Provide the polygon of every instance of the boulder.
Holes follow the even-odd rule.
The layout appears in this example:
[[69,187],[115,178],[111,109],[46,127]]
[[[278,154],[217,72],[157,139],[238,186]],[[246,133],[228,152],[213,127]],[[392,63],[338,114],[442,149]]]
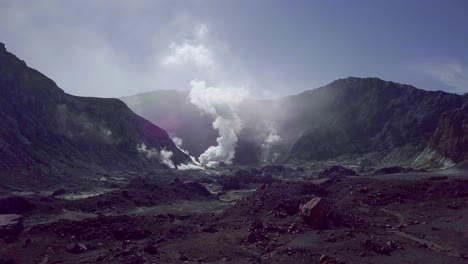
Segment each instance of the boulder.
[[23,222],[23,218],[21,215],[13,214],[7,214],[5,215],[0,215],[0,236],[1,238],[9,236],[16,236],[20,234],[23,231],[24,227]]
[[84,252],[88,250],[88,249],[84,244],[78,243],[70,243],[69,245],[68,243],[66,250],[67,252],[75,254],[79,254]]
[[304,222],[309,225],[313,227],[321,228],[326,226],[326,219],[325,206],[324,199],[320,198],[314,198],[305,204],[300,206],[299,211],[301,217]]

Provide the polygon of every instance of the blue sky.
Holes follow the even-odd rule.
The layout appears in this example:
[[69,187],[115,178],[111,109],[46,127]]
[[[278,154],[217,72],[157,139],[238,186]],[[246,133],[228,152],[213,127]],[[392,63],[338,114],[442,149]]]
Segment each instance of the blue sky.
[[190,90],[190,80],[206,80],[208,84],[245,87],[258,97],[271,97],[297,93],[318,87],[336,79],[350,76],[373,77],[409,84],[428,90],[442,90],[459,93],[468,93],[468,1],[405,0],[305,1],[176,1],[123,0],[105,1],[47,1],[0,0],[0,41],[6,44],[7,49],[56,81],[59,86],[71,94],[91,96],[116,97],[160,89]]

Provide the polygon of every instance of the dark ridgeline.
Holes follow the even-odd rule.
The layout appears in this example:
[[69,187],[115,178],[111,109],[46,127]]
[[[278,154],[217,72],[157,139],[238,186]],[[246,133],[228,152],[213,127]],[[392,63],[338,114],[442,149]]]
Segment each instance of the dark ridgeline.
[[36,70],[28,67],[26,63],[7,51],[4,45],[0,43],[0,170],[3,184],[24,182],[30,184],[48,184],[44,179],[51,182],[57,180],[68,171],[80,171],[91,175],[94,168],[105,170],[159,168],[163,167],[157,159],[149,158],[137,151],[137,145],[143,143],[149,148],[159,149],[164,148],[173,152],[173,161],[177,164],[188,159],[186,155],[178,150],[165,131],[132,112],[123,102],[117,99],[80,97],[67,94],[51,80]]
[[425,91],[409,85],[404,85],[373,78],[355,78],[351,77],[335,81],[328,85],[287,99],[286,103],[292,106],[297,114],[296,124],[302,124],[305,133],[294,143],[289,158],[312,159],[334,158],[346,154],[359,154],[374,153],[379,158],[389,158],[395,162],[406,162],[411,163],[416,157],[427,145],[436,128],[440,117],[442,113],[461,107],[463,103],[463,96],[439,91]]

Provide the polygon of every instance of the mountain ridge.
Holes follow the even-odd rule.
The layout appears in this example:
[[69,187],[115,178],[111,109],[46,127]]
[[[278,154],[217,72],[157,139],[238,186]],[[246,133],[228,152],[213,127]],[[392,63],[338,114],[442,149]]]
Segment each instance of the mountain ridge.
[[[246,155],[243,150],[250,152],[260,147],[263,139],[267,136],[267,121],[274,123],[283,141],[281,148],[282,161],[332,159],[345,155],[358,155],[371,154],[376,157],[389,156],[388,165],[403,164],[410,165],[426,146],[435,130],[439,119],[442,113],[460,107],[464,96],[443,91],[428,91],[409,85],[386,81],[373,77],[365,78],[349,77],[336,80],[325,86],[277,99],[251,100],[240,107],[239,114],[244,124],[239,137],[238,156]],[[205,131],[211,133],[211,143],[216,137],[215,131],[211,128],[209,120],[204,120]],[[178,99],[185,104],[191,104],[187,99],[188,91],[175,92],[183,98]],[[145,95],[159,98],[160,102],[164,100],[163,92],[155,91]],[[150,110],[162,114],[167,111],[154,103]],[[260,159],[258,152],[256,161],[244,159],[241,163],[258,163]],[[182,137],[185,144],[193,140],[204,142],[201,138],[190,139]],[[140,104],[138,113],[144,116],[144,105]],[[139,98],[139,94],[122,100],[127,103],[130,98]],[[148,118],[156,123],[161,120]],[[178,115],[183,116],[182,110]]]
[[[3,43],[0,47],[0,116],[2,123],[0,130],[0,165],[5,182],[21,181],[28,175],[35,175],[39,178],[49,175],[60,175],[69,170],[106,170],[127,170],[133,168],[165,168],[161,161],[138,148],[143,145],[149,150],[164,150],[172,152],[172,160],[176,165],[190,158],[178,149],[165,131],[136,114],[120,100],[112,98],[89,98],[66,94],[55,82],[38,71],[29,67],[26,63],[7,51]],[[10,175],[23,175],[11,178]],[[30,182],[34,182],[33,176]]]

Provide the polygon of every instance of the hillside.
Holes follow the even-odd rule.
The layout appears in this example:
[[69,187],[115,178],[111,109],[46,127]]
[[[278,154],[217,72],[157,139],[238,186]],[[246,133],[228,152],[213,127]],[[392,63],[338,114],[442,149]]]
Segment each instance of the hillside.
[[295,121],[290,121],[301,127],[304,132],[293,145],[289,158],[312,160],[334,158],[347,154],[358,154],[379,153],[385,155],[393,155],[393,163],[409,163],[425,148],[436,128],[439,118],[443,112],[452,110],[461,107],[463,100],[462,96],[439,91],[425,91],[411,86],[385,81],[375,78],[351,78],[341,79],[323,87],[286,99],[286,103],[297,113]]
[[88,175],[96,168],[100,170],[117,170],[141,168],[165,168],[157,157],[144,152],[153,150],[153,154],[162,149],[173,152],[172,160],[177,164],[187,159],[187,156],[178,150],[165,131],[132,112],[124,103],[117,99],[90,98],[68,95],[51,80],[36,70],[30,68],[22,61],[5,49],[4,45],[0,43],[0,119],[2,123],[0,127],[0,168],[3,185],[18,184],[27,178],[27,184],[49,184],[68,176],[66,172],[71,170],[86,171]]
[[438,123],[437,127],[426,148],[418,157],[413,165],[425,167],[433,165],[432,166],[448,167],[454,164],[459,163],[468,159],[468,103],[466,103],[461,108],[443,113]]

